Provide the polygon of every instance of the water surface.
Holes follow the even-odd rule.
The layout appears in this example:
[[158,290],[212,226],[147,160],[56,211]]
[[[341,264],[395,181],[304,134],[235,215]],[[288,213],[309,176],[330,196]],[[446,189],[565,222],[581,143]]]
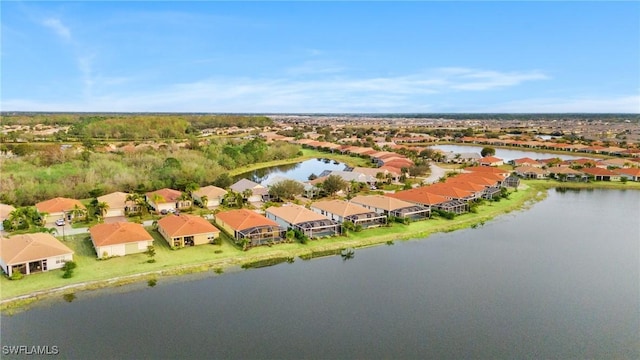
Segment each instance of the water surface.
[[506,215],[477,228],[435,235],[426,239],[356,250],[354,259],[344,261],[339,257],[324,258],[214,276],[181,277],[168,282],[161,279],[155,287],[134,288],[124,294],[121,289],[79,294],[71,304],[61,301],[1,319],[2,345],[28,344],[59,345],[62,358],[99,359],[103,358],[298,359],[302,358],[347,359],[357,358],[440,359],[640,358],[640,310],[639,305],[640,191],[560,191],[551,191],[548,198],[525,211]]
[[[506,162],[516,159],[527,157],[534,159],[538,159],[559,158],[563,160],[568,160],[582,158],[589,158],[588,154],[570,155],[528,151],[522,150],[516,150],[499,148],[495,148],[496,152],[495,156],[502,159]],[[430,147],[434,149],[438,149],[446,152],[463,153],[481,153],[483,147],[479,146],[453,145],[435,145]]]

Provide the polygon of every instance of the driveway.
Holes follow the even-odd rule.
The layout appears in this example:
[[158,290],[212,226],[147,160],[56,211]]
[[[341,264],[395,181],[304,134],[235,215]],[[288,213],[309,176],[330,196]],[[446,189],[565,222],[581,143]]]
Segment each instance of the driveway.
[[448,169],[442,168],[438,166],[433,163],[431,163],[430,165],[429,163],[431,173],[429,177],[425,178],[422,183],[427,183],[429,184],[437,182],[440,178],[445,176]]

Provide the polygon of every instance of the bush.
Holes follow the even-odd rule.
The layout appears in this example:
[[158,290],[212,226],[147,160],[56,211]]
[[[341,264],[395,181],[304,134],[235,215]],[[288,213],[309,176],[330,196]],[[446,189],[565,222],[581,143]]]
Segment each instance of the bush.
[[24,276],[20,271],[17,271],[13,272],[10,278],[10,280],[19,280],[23,278]]

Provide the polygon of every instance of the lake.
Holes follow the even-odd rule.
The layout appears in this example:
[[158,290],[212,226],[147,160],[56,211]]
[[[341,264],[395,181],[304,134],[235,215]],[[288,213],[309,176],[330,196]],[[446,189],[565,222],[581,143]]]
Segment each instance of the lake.
[[[558,154],[538,152],[518,150],[495,148],[496,152],[495,156],[502,159],[506,162],[516,159],[526,157],[536,159],[559,158],[563,160],[567,160],[583,158],[590,158],[586,155],[574,155]],[[445,152],[464,153],[481,153],[483,147],[479,146],[453,145],[435,145],[429,147],[432,148],[441,150]]]
[[267,268],[232,272],[218,276],[204,274],[161,280],[154,288],[142,285],[78,293],[75,302],[50,301],[13,316],[1,316],[2,345],[58,345],[61,358],[93,359],[112,358],[251,359],[352,358],[441,359],[640,358],[639,256],[640,238],[640,191],[587,190],[562,192],[551,190],[547,199],[533,205],[530,209],[502,216],[477,228],[435,235],[428,238],[357,250],[353,259],[333,257],[283,264]]
[[294,180],[307,181],[309,176],[312,174],[318,175],[326,170],[345,170],[346,165],[342,163],[333,160],[317,158],[304,161],[297,163],[259,169],[237,175],[234,178],[236,181],[240,179],[245,178],[258,183],[261,183],[276,175],[286,177]]

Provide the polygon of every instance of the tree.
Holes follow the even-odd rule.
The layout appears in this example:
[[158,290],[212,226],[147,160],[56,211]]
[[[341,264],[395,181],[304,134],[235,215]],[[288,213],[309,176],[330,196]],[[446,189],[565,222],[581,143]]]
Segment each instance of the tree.
[[233,184],[233,179],[226,173],[222,173],[214,180],[213,185],[214,185],[221,188],[227,188],[231,185]]
[[272,198],[280,200],[293,200],[297,195],[301,195],[304,191],[304,185],[297,181],[288,179],[277,182],[269,187],[269,194]]
[[327,194],[332,195],[339,191],[347,188],[347,182],[343,180],[340,176],[336,175],[329,175],[326,180],[322,183],[322,187]]
[[108,210],[109,209],[109,205],[105,202],[97,202],[99,203],[95,204],[95,208],[96,214],[100,216],[104,216]]
[[490,156],[494,156],[496,152],[495,148],[489,147],[483,147],[481,151],[481,155],[484,157]]
[[73,272],[77,265],[74,261],[65,261],[65,262],[62,268],[60,268],[64,271],[63,278],[70,278],[73,276]]
[[203,194],[200,198],[200,204],[199,202],[200,207],[205,208],[207,208],[208,202],[208,196],[204,195]]
[[155,249],[153,245],[149,245],[148,244],[147,249],[144,253],[149,257],[149,260],[146,261],[149,263],[154,263],[156,260],[154,258],[156,254],[156,253]]
[[79,207],[80,206],[76,204],[72,210],[71,209],[72,221],[73,223],[75,219],[86,215],[86,210]]

